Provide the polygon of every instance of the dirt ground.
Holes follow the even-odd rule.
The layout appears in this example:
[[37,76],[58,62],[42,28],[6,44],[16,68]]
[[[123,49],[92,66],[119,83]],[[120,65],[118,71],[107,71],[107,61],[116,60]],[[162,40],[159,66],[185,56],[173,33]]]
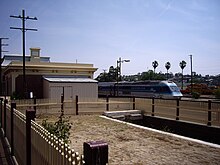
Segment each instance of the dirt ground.
[[[102,118],[97,115],[82,115],[78,116],[71,116],[70,121],[72,124],[70,139],[72,144],[70,144],[73,149],[83,155],[83,143],[91,141],[103,140],[107,142],[109,147],[109,165],[130,165],[163,164],[176,164],[196,165],[211,164],[220,164],[220,147],[212,147],[208,145],[202,144],[163,134],[131,126],[130,125],[116,122],[103,118]],[[54,117],[49,117],[49,120],[54,120]]]

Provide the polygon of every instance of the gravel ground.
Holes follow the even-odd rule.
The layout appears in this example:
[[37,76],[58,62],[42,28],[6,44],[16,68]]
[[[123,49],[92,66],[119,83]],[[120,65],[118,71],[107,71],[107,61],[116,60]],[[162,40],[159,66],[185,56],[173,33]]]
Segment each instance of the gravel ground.
[[[191,165],[216,164],[220,164],[220,147],[214,147],[207,145],[179,138],[164,134],[158,133],[151,131],[131,126],[130,125],[116,122],[100,117],[96,115],[81,115],[79,116],[71,116],[69,120],[74,125],[72,125],[70,138],[71,142],[71,146],[74,150],[79,152],[81,155],[83,152],[83,142],[94,141],[99,140],[103,140],[107,142],[109,147],[109,165],[130,165],[163,164],[182,164]],[[56,118],[53,117],[48,117],[52,120]]]

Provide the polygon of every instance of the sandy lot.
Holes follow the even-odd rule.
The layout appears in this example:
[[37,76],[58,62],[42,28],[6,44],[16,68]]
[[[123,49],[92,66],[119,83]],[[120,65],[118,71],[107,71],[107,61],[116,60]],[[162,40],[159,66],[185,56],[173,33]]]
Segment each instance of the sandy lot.
[[[106,119],[100,117],[96,115],[81,115],[79,116],[71,116],[69,121],[73,124],[72,126],[70,139],[71,141],[71,146],[74,150],[79,152],[81,155],[83,152],[83,142],[94,141],[99,140],[103,140],[107,142],[109,146],[109,165],[130,165],[163,164],[184,164],[189,165],[194,164],[198,165],[199,164],[220,164],[220,148],[210,146],[170,136],[131,126],[130,125],[116,122]],[[50,121],[54,119],[54,117],[50,117]]]

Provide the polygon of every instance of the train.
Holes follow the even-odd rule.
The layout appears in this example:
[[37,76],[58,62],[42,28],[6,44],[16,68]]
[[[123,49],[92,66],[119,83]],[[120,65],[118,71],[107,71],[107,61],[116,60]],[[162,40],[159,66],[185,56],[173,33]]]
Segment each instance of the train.
[[105,95],[114,96],[128,96],[145,97],[164,98],[180,98],[183,96],[180,90],[176,84],[174,82],[170,81],[138,81],[136,82],[99,82],[98,85],[98,92],[99,96],[107,96]]

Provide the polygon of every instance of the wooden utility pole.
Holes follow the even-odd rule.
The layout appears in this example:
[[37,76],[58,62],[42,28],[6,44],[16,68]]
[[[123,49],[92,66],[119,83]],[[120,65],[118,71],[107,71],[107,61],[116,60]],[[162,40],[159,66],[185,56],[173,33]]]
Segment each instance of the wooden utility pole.
[[2,76],[2,61],[3,63],[2,56],[2,52],[7,52],[9,51],[4,51],[2,50],[2,46],[8,46],[8,44],[3,44],[2,41],[4,39],[9,39],[7,38],[0,38],[0,96],[2,96],[3,85]]
[[25,10],[22,10],[22,17],[21,15],[17,16],[15,16],[11,15],[10,17],[14,18],[18,18],[22,20],[22,28],[12,27],[9,28],[12,29],[21,30],[22,32],[23,49],[23,95],[25,99],[27,96],[27,85],[26,81],[25,68],[25,32],[29,30],[30,31],[37,31],[37,29],[35,29],[25,28],[25,21],[28,20],[38,20],[36,19],[38,18],[34,17],[25,16]]

